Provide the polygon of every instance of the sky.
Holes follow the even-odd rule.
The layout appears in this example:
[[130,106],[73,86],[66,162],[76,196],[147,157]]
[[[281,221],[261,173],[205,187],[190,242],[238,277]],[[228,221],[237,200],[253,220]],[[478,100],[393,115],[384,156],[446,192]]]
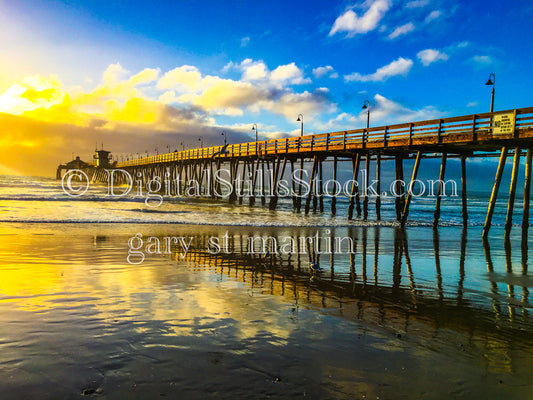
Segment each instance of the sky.
[[383,0],[351,1],[155,1],[0,1],[0,101],[1,147],[0,174],[54,175],[56,167],[77,155],[90,160],[97,142],[119,158],[178,149],[221,144],[223,131],[231,144],[255,140],[252,124],[257,124],[260,140],[299,135],[298,114],[303,114],[305,134],[363,128],[367,120],[362,106],[365,100],[369,100],[371,126],[489,112],[491,86],[484,85],[491,73],[495,74],[495,111],[532,106],[533,66],[533,3],[525,0],[503,1]]

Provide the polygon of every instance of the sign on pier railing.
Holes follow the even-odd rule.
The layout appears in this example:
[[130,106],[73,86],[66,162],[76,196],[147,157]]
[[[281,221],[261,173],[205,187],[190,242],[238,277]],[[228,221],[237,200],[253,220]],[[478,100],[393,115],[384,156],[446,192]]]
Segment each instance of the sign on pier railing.
[[494,115],[493,130],[493,134],[513,134],[515,127],[515,113],[500,113]]

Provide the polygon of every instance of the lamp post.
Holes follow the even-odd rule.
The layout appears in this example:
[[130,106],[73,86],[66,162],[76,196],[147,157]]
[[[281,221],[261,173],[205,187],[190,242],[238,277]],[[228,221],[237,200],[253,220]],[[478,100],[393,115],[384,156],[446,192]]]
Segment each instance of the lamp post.
[[303,114],[298,114],[298,117],[296,121],[301,123],[301,129],[300,136],[303,136],[303,127],[304,121]]
[[184,144],[182,141],[180,144],[182,147],[182,151],[184,151],[185,150],[184,145]]
[[202,150],[203,148],[203,138],[201,137],[199,138],[198,139],[199,143],[200,142]]
[[365,100],[363,105],[362,108],[367,110],[367,117],[366,128],[368,131],[369,125],[369,118],[370,108],[370,104],[368,100]]
[[166,145],[168,153],[170,153],[170,147],[168,144]]
[[[298,196],[296,200],[296,204],[297,212],[301,212],[301,205],[302,187],[301,180],[302,182],[304,163],[304,158],[303,156],[301,157],[300,168],[299,179],[300,181],[298,185]],[[303,136],[303,129],[304,119],[303,114],[298,114],[298,117],[296,121],[301,123],[300,142],[298,147],[302,146],[301,145],[301,140]]]
[[495,74],[493,73],[492,72],[489,76],[488,81],[484,84],[487,85],[492,85],[491,98],[490,112],[493,112],[494,108],[494,104],[495,86]]
[[255,131],[255,141],[256,155],[258,151],[258,131],[257,124],[253,124],[252,129],[252,131]]
[[226,146],[227,142],[227,138],[225,132],[222,132],[221,135],[224,136],[224,146]]
[[157,156],[158,154],[158,148],[156,146],[155,150]]

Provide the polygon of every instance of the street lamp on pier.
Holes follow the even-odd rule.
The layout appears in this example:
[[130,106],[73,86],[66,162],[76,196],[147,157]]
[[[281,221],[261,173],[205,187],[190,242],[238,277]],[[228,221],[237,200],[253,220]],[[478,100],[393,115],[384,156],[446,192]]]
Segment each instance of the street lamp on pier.
[[298,117],[296,121],[301,123],[301,129],[300,136],[303,136],[303,131],[304,119],[303,114],[298,114]]
[[491,98],[490,112],[493,112],[494,108],[494,104],[495,88],[495,75],[496,74],[492,73],[489,76],[488,81],[484,84],[487,85],[492,85]]
[[367,110],[367,115],[366,128],[368,131],[369,125],[369,118],[370,108],[370,104],[368,100],[365,100],[363,105],[362,108]]

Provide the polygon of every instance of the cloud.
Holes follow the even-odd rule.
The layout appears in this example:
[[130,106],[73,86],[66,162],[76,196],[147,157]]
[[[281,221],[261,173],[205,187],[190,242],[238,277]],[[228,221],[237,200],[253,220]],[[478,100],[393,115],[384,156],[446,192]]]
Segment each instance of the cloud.
[[404,35],[414,30],[415,28],[414,24],[410,22],[408,23],[398,27],[391,33],[388,36],[389,39],[394,39],[398,37],[399,36]]
[[486,55],[476,55],[471,58],[471,60],[477,64],[486,65],[493,63],[493,61],[491,57]]
[[426,6],[428,3],[429,5],[429,0],[412,0],[414,1],[410,1],[404,6],[407,8],[418,8]]
[[277,84],[286,84],[297,85],[309,83],[312,81],[308,78],[304,78],[303,73],[294,63],[279,66],[270,73],[270,80]]
[[245,59],[240,65],[240,67],[243,71],[242,80],[247,81],[258,81],[267,78],[268,74],[268,69],[264,62],[260,61],[254,61],[250,59]]
[[411,68],[413,64],[412,60],[400,57],[396,60],[385,66],[379,68],[375,73],[368,75],[362,75],[358,73],[354,73],[344,76],[345,82],[353,81],[370,82],[384,81],[393,76],[399,75],[406,76]]
[[375,0],[372,2],[369,0],[363,4],[369,8],[367,10],[362,16],[358,16],[353,10],[349,9],[335,20],[334,24],[329,33],[329,37],[339,32],[347,32],[347,37],[352,37],[356,34],[363,34],[373,30],[377,27],[379,22],[384,16],[392,4],[390,0]]
[[231,61],[230,61],[222,68],[221,72],[223,73],[227,73],[227,72],[235,67],[235,64]]
[[[370,118],[371,126],[379,126],[396,124],[400,123],[424,120],[429,120],[441,117],[443,113],[432,106],[427,106],[418,110],[411,109],[389,99],[377,93],[370,105]],[[363,127],[366,122],[367,114],[367,110],[362,110],[356,115],[350,114],[344,112],[340,113],[325,123],[317,124],[318,127],[324,131],[338,131],[346,129],[355,129]]]
[[466,107],[474,107],[478,105],[478,102],[469,102]]
[[240,46],[242,47],[246,47],[248,45],[250,41],[250,37],[244,37],[242,38],[241,38],[240,42]]
[[418,52],[417,56],[424,66],[427,66],[434,62],[441,60],[444,61],[448,60],[449,56],[434,49],[427,49],[419,52]]
[[294,62],[292,63],[279,66],[272,71],[271,72],[263,61],[254,61],[250,59],[246,59],[241,63],[239,67],[243,73],[241,79],[242,81],[251,82],[265,86],[281,88],[287,85],[297,85],[311,83],[310,78],[304,78],[304,74],[302,70],[297,67]]
[[433,10],[425,19],[425,23],[428,23],[438,18],[442,15],[442,12],[439,10]]
[[317,78],[319,78],[325,75],[330,72],[334,71],[333,67],[329,65],[327,66],[314,68],[312,71],[313,75]]
[[[442,113],[433,106],[427,106],[418,110],[412,110],[377,93],[374,97],[374,104],[371,104],[370,114],[375,126],[377,122],[380,125],[401,123],[413,121],[428,120],[438,118],[442,116]],[[360,111],[360,118],[366,115],[364,111]]]

